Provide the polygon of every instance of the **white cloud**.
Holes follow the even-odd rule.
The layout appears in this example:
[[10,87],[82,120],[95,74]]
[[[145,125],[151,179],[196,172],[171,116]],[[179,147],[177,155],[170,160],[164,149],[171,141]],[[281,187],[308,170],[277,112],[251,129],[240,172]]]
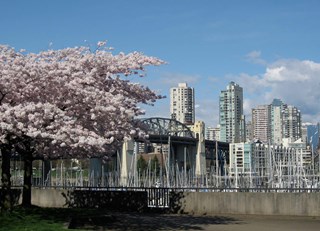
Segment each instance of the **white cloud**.
[[301,110],[304,123],[305,122],[320,122],[320,64],[318,63],[307,60],[279,60],[267,66],[265,73],[256,76],[252,76],[244,74],[238,75],[237,80],[244,90],[245,97],[247,97],[244,108],[246,113],[249,114],[252,107],[264,104],[270,104],[274,98],[279,98],[285,103],[296,106]]
[[285,79],[283,75],[284,70],[285,72],[285,68],[282,66],[278,67],[272,68],[267,68],[265,75],[265,80],[268,82],[281,82],[285,80]]
[[266,83],[264,79],[261,76],[257,75],[251,75],[243,73],[242,73],[236,77],[233,78],[236,79],[236,83],[240,85],[244,90],[244,92],[252,94],[260,93],[261,92],[261,88],[265,88],[266,87]]
[[267,62],[263,59],[261,57],[261,51],[257,51],[256,50],[252,51],[246,55],[246,60],[253,63],[263,65],[267,65]]

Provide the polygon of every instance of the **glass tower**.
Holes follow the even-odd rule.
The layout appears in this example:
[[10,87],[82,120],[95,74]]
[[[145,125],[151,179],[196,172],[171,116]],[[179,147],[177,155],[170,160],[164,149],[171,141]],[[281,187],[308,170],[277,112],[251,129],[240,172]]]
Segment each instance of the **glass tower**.
[[226,90],[221,91],[219,99],[219,113],[220,135],[220,140],[224,142],[234,143],[245,142],[246,139],[245,118],[243,114],[243,89],[237,84],[233,82],[230,82]]

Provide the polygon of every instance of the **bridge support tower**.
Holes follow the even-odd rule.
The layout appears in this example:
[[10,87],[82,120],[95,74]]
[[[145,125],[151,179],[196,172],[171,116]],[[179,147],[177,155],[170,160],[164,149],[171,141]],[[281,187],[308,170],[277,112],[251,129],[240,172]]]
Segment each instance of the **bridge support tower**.
[[197,152],[196,153],[196,165],[195,172],[196,176],[200,177],[206,173],[206,165],[205,146],[205,125],[203,121],[196,121],[194,125],[193,130],[198,141],[196,147]]
[[133,181],[136,174],[136,165],[135,152],[135,144],[134,140],[127,140],[123,142],[121,153],[121,165],[120,177],[121,175],[120,182],[121,186],[129,186],[131,180]]

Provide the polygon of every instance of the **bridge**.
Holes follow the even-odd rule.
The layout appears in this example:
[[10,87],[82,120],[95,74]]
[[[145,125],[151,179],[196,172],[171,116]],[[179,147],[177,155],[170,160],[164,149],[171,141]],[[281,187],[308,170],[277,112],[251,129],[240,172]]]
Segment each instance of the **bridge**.
[[146,147],[151,144],[156,144],[165,147],[166,151],[164,153],[164,149],[160,149],[160,154],[165,156],[167,170],[172,169],[175,171],[185,171],[192,169],[196,177],[200,177],[210,172],[216,175],[222,176],[226,174],[226,167],[229,162],[229,143],[210,140],[205,140],[204,125],[202,122],[197,122],[193,126],[188,126],[176,120],[165,118],[155,117],[140,120],[148,133],[148,139],[146,140],[137,139],[124,142],[121,153],[121,178],[125,186],[130,176],[135,175],[136,166],[133,164],[135,156],[138,152],[139,144],[144,143]]

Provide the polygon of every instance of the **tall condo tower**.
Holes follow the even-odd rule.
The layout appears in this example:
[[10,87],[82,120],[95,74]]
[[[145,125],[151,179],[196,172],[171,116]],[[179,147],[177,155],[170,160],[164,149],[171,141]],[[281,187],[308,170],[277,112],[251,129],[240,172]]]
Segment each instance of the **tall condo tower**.
[[234,143],[245,142],[246,138],[245,119],[243,112],[243,89],[239,85],[234,83],[235,82],[230,82],[226,90],[221,91],[219,99],[219,112],[220,134],[220,140],[225,142]]
[[284,109],[283,110],[283,114],[282,119],[283,123],[282,124],[283,138],[292,138],[293,140],[297,140],[300,138],[302,138],[302,133],[301,114],[297,107],[289,105],[285,105]]
[[187,83],[179,83],[178,86],[170,89],[170,108],[171,118],[175,119],[187,125],[190,125],[194,124],[195,118],[195,108],[194,93],[194,89],[190,87],[188,87]]
[[257,107],[252,109],[252,116],[253,132],[253,136],[255,139],[259,139],[261,142],[266,143],[270,142],[271,136],[271,105],[261,105]]
[[282,115],[283,109],[285,105],[280,99],[274,99],[271,104],[271,144],[278,144],[278,145],[282,143],[283,134],[282,129]]
[[252,110],[252,122],[253,126],[254,138],[258,139],[263,143],[267,144],[268,143],[279,145],[283,143],[283,138],[289,138],[294,141],[295,141],[302,137],[301,116],[300,110],[293,106],[285,104],[279,99],[274,99],[271,104],[267,105],[262,105],[258,106]]

